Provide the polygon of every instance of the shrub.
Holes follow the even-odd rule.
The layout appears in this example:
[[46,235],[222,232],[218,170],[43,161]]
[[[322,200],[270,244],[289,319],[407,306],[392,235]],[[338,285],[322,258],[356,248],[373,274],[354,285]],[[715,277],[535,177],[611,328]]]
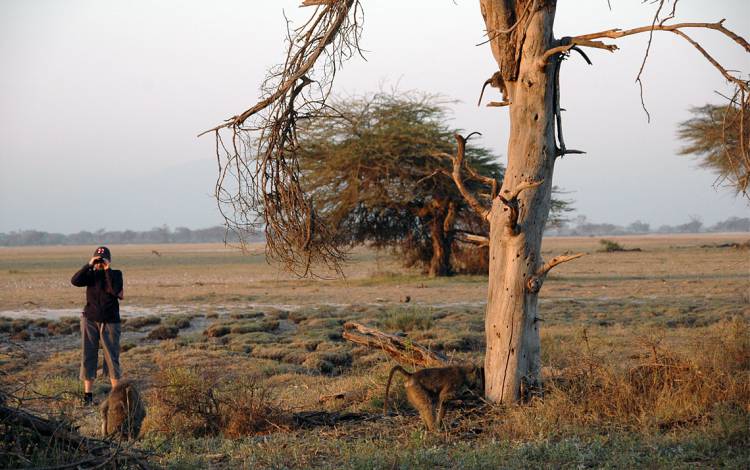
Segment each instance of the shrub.
[[309,355],[302,364],[305,368],[316,371],[323,374],[331,374],[334,370],[334,365],[330,362],[326,360],[319,354],[314,353]]
[[16,319],[11,321],[10,330],[11,332],[16,333],[20,332],[27,329],[31,324],[31,320],[21,319]]
[[233,319],[251,319],[265,316],[263,312],[250,312],[248,313],[233,313],[228,316]]
[[123,321],[123,326],[125,330],[137,330],[146,326],[161,324],[161,318],[156,316],[150,315],[151,316],[136,317],[125,319]]
[[406,309],[397,309],[386,312],[385,317],[382,321],[383,326],[391,330],[403,331],[418,330],[425,330],[430,329],[433,325],[432,311],[429,309],[410,308]]
[[218,338],[226,335],[230,333],[231,331],[230,327],[225,325],[219,324],[212,324],[204,331],[204,335],[206,335],[209,337]]
[[624,248],[617,242],[610,240],[606,239],[599,240],[601,247],[598,251],[603,252],[617,252],[624,251]]
[[191,323],[189,317],[179,316],[174,316],[167,319],[165,323],[169,326],[173,326],[179,329],[185,329],[190,327]]
[[201,372],[196,368],[168,368],[158,372],[155,382],[163,385],[156,388],[149,401],[149,414],[146,425],[148,432],[156,432],[171,435],[200,437],[205,436],[222,436],[234,438],[242,436],[263,434],[287,425],[289,421],[289,414],[282,410],[268,389],[259,385],[253,378],[241,377],[230,380],[213,372]]
[[279,325],[279,321],[273,320],[266,320],[262,321],[258,321],[238,324],[231,327],[231,332],[237,334],[243,334],[255,332],[266,331],[266,332],[276,330]]
[[627,249],[618,243],[614,241],[606,239],[602,239],[598,242],[603,246],[597,251],[602,252],[639,252],[642,250],[639,248],[633,248]]
[[80,328],[77,323],[66,323],[62,321],[59,321],[48,324],[47,329],[49,335],[63,335],[72,334],[78,332]]
[[252,354],[253,357],[281,361],[290,351],[289,349],[280,347],[272,346],[268,347],[262,346],[258,346],[253,349]]
[[31,337],[30,333],[26,330],[22,330],[24,331],[20,331],[16,332],[10,336],[10,339],[18,341],[28,341],[32,338]]
[[176,327],[166,326],[160,326],[149,332],[146,338],[152,340],[163,340],[176,338],[180,330]]

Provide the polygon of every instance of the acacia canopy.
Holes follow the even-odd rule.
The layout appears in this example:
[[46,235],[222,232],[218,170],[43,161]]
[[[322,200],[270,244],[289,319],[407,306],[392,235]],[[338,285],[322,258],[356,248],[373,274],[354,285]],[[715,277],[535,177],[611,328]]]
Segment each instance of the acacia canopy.
[[747,190],[750,179],[750,116],[744,116],[737,104],[722,105],[707,105],[691,109],[693,117],[681,123],[677,134],[686,144],[681,150],[681,154],[690,154],[698,156],[701,160],[701,166],[714,171],[718,174],[717,183],[725,182],[739,194],[747,194]]
[[[469,272],[486,272],[486,250],[477,253],[465,244],[486,239],[489,227],[464,200],[448,172],[456,146],[455,134],[460,131],[449,126],[448,103],[435,96],[416,93],[378,93],[358,98],[332,100],[332,114],[299,123],[297,136],[303,189],[314,201],[317,217],[335,232],[337,243],[343,246],[370,244],[378,248],[393,247],[399,251],[406,265],[421,265],[430,276],[451,275],[457,270],[454,258],[461,255],[460,265]],[[467,144],[464,164],[471,169],[465,183],[468,189],[489,201],[492,184],[471,174],[501,182],[504,168],[487,148]],[[557,221],[561,213],[570,210],[567,201],[555,200],[554,216]]]
[[[338,111],[331,115],[302,123],[298,130],[303,187],[313,198],[318,217],[334,230],[337,243],[347,246],[368,243],[380,248],[394,246],[401,251],[407,264],[423,264],[431,277],[453,274],[451,257],[455,243],[462,233],[487,232],[484,222],[468,207],[445,170],[450,166],[450,156],[454,151],[454,131],[447,126],[446,106],[433,96],[412,96],[379,93],[370,97],[337,101],[333,107]],[[503,168],[485,148],[473,146],[467,152],[467,163],[478,173],[488,178],[501,179]],[[489,194],[490,188],[475,179],[467,182],[474,190]]]

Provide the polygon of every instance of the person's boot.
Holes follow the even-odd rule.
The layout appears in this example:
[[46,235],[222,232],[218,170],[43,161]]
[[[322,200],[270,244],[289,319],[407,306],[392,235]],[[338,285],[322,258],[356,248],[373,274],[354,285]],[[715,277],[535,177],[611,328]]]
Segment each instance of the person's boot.
[[93,396],[93,393],[89,392],[88,393],[84,393],[82,403],[84,407],[94,406]]

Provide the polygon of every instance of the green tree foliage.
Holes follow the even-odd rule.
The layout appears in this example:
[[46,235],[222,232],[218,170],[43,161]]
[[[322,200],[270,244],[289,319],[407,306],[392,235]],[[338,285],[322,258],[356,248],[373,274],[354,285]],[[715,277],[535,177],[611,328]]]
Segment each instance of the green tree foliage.
[[[298,134],[303,181],[306,193],[312,195],[317,212],[335,232],[339,244],[349,246],[367,243],[379,248],[392,247],[401,252],[407,265],[420,265],[432,276],[449,275],[457,271],[482,270],[486,265],[486,249],[476,249],[460,242],[467,234],[486,235],[488,227],[462,198],[450,176],[455,146],[454,129],[448,125],[447,105],[434,96],[379,93],[365,97],[338,101],[333,106],[336,110],[323,118],[299,123]],[[465,163],[478,174],[501,180],[504,169],[491,152],[483,147],[467,145]],[[464,181],[469,190],[489,195],[491,188],[464,171]],[[567,203],[562,202],[561,209],[568,209]]]
[[726,181],[738,194],[742,193],[747,194],[747,189],[750,182],[750,159],[748,155],[750,143],[750,116],[743,114],[738,106],[732,105],[720,106],[711,104],[691,109],[693,117],[679,124],[678,136],[687,143],[679,152],[685,155],[695,155],[701,158],[701,166],[715,171],[718,175],[718,182]]

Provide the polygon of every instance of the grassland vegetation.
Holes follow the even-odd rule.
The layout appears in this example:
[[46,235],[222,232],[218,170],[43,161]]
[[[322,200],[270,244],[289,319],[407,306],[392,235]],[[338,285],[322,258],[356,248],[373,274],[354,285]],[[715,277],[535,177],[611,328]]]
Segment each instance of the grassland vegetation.
[[[175,468],[462,468],[533,467],[745,467],[750,457],[750,408],[750,299],[742,293],[750,281],[745,269],[748,251],[701,247],[726,243],[727,239],[612,239],[621,245],[645,248],[626,256],[598,251],[598,239],[567,239],[545,249],[588,251],[590,255],[550,276],[546,284],[550,293],[540,304],[545,392],[522,407],[458,401],[447,409],[446,432],[428,435],[407,400],[399,377],[389,399],[394,415],[382,417],[383,391],[392,362],[381,352],[342,340],[342,323],[355,321],[405,337],[447,355],[451,364],[481,362],[485,345],[483,282],[480,276],[433,280],[399,267],[399,261],[361,252],[347,281],[282,281],[275,287],[273,271],[265,279],[262,265],[242,279],[227,262],[228,281],[209,287],[239,300],[210,305],[196,300],[158,306],[160,292],[148,288],[157,279],[178,285],[175,291],[206,289],[207,278],[189,278],[195,268],[185,260],[174,260],[165,267],[150,265],[148,257],[122,257],[140,277],[129,291],[145,300],[139,316],[129,316],[125,301],[121,359],[126,376],[137,381],[148,411],[137,449],[152,452],[150,463]],[[96,436],[100,425],[96,413],[80,407],[78,318],[63,316],[59,319],[17,317],[12,309],[0,321],[0,389],[9,395],[5,403],[69,422],[86,435]],[[13,466],[54,466],[73,462],[70,454],[39,449],[24,455],[10,440],[0,450]],[[175,339],[147,339],[164,327],[179,330]],[[201,264],[191,248],[183,254],[166,250],[162,258],[183,256]],[[98,380],[94,391],[98,400],[105,398],[110,386]],[[263,297],[263,292],[275,305],[256,305],[246,297]],[[67,287],[58,287],[49,304],[54,308]],[[11,340],[12,333],[28,331],[29,341]],[[20,255],[14,262],[20,272],[29,268]],[[0,278],[9,287],[24,275]],[[50,334],[62,325],[74,330],[64,334]],[[386,269],[396,276],[369,277]],[[406,292],[413,298],[409,304],[398,301]],[[9,431],[8,422],[0,420],[0,430]],[[0,300],[14,310],[12,298]],[[33,300],[44,306],[45,296]],[[63,280],[68,270],[59,267]]]

